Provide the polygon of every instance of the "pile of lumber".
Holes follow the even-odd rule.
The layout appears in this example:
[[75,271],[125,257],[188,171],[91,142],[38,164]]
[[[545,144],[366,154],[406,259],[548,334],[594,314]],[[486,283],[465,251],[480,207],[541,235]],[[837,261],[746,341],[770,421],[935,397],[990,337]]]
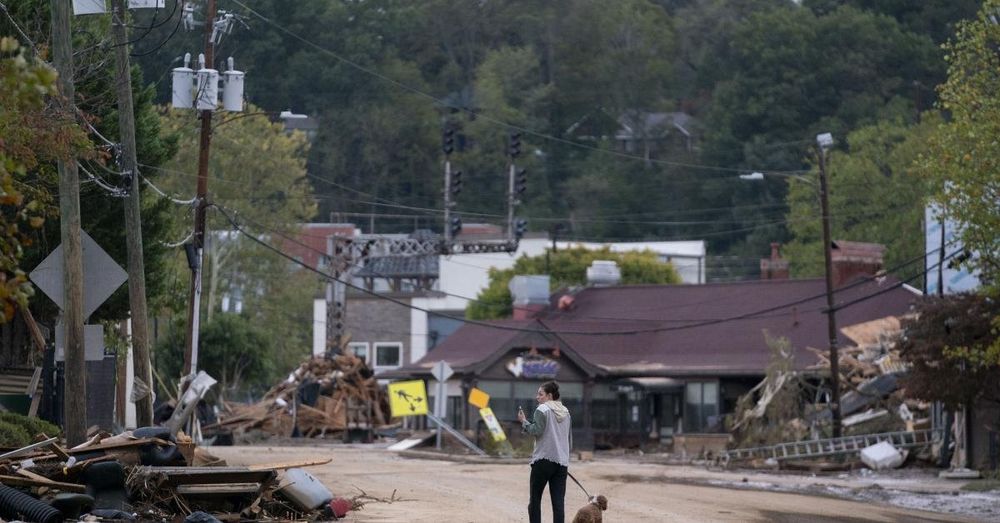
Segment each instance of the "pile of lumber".
[[[929,404],[906,396],[905,390],[899,387],[896,378],[906,373],[908,367],[901,357],[895,341],[901,331],[900,319],[896,317],[887,317],[881,319],[844,327],[840,331],[852,341],[855,345],[839,347],[838,355],[843,423],[847,427],[883,417],[895,418],[902,423],[907,431],[925,427],[929,422]],[[817,357],[819,362],[810,368],[830,371],[829,350],[809,347]]]
[[[900,320],[894,316],[845,327],[841,330],[855,345],[839,347],[838,354],[839,367],[842,383],[856,386],[882,375],[905,372],[906,368],[896,347],[895,338],[900,330]],[[814,369],[830,369],[829,350],[809,347],[810,351],[817,356],[818,362],[810,368]]]
[[283,381],[270,389],[261,400],[253,404],[227,403],[218,423],[203,428],[207,431],[231,431],[235,436],[254,429],[278,436],[321,437],[340,434],[349,429],[374,429],[388,424],[390,420],[387,398],[363,360],[351,354],[342,354],[332,358],[314,357],[304,362]]
[[282,481],[287,469],[327,464],[331,459],[232,467],[198,447],[183,433],[173,436],[165,427],[147,427],[115,435],[99,432],[75,447],[67,448],[58,439],[39,435],[37,443],[6,451],[0,450],[0,519],[51,522],[68,520],[163,521],[196,521],[207,522],[253,520],[296,520],[321,518],[325,509],[320,503],[304,505]]

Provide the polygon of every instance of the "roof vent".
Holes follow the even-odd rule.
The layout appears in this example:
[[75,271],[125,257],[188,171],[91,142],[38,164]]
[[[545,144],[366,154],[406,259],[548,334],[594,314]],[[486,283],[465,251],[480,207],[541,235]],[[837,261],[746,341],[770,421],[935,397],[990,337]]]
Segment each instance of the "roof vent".
[[588,285],[595,286],[609,286],[618,285],[621,281],[621,272],[615,261],[599,260],[595,260],[590,267],[587,268],[587,279]]

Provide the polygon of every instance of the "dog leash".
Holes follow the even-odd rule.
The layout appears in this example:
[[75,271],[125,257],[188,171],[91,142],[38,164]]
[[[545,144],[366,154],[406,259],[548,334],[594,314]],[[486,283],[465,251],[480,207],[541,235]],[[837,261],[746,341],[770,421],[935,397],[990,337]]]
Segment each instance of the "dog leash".
[[587,497],[588,501],[592,498],[583,486],[572,474],[567,471],[567,475],[581,488]]

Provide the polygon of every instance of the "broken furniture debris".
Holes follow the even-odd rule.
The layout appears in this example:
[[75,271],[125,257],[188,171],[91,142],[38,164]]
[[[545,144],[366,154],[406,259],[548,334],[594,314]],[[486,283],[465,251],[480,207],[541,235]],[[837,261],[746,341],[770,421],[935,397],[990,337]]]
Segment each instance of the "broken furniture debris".
[[342,354],[331,358],[315,357],[304,362],[282,382],[271,388],[259,402],[250,405],[227,402],[219,422],[202,427],[206,434],[228,431],[237,437],[252,430],[259,430],[270,435],[314,437],[340,436],[346,439],[356,437],[369,442],[374,436],[375,430],[389,425],[390,417],[387,400],[372,373],[363,360],[351,354]]

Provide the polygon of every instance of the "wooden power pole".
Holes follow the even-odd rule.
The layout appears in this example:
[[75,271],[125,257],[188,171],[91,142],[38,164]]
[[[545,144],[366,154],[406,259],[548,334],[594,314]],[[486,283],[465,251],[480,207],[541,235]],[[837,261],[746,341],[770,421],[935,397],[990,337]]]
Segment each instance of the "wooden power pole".
[[[63,248],[64,273],[63,282],[64,301],[63,320],[66,329],[65,344],[64,429],[67,442],[71,446],[84,442],[87,427],[86,412],[86,371],[84,337],[82,253],[80,225],[80,189],[78,165],[72,157],[58,163],[61,244]],[[71,36],[71,2],[67,0],[51,0],[53,60],[57,71],[62,110],[70,118],[75,119],[75,91],[73,83],[73,60]]]
[[[116,88],[118,100],[119,126],[121,145],[121,168],[129,183],[128,195],[125,201],[125,218],[127,249],[127,265],[130,307],[131,311],[131,338],[134,373],[136,384],[153,390],[148,333],[148,320],[142,239],[140,186],[135,137],[135,127],[131,80],[131,71],[127,30],[127,15],[126,0],[112,0],[112,29],[116,53]],[[137,426],[151,426],[153,421],[153,409],[152,394],[148,393],[135,402]]]
[[832,245],[829,204],[829,187],[826,170],[826,145],[819,143],[819,169],[820,195],[822,214],[822,227],[824,246],[825,280],[828,326],[828,335],[831,381],[831,395],[832,437],[837,438],[842,437],[842,415],[840,390],[839,357],[835,308],[832,257]]
[[[201,262],[203,255],[206,218],[208,166],[212,127],[213,110],[208,109],[200,111],[201,127],[197,186],[196,195],[197,199],[193,239],[195,260],[189,261],[192,266],[192,274],[189,297],[188,328],[184,357],[183,375],[187,376],[197,371],[198,346],[200,313],[200,300],[202,273]],[[215,0],[208,0],[206,6],[205,35],[205,67],[212,69],[214,64],[214,44],[213,37],[215,21],[217,12]]]

